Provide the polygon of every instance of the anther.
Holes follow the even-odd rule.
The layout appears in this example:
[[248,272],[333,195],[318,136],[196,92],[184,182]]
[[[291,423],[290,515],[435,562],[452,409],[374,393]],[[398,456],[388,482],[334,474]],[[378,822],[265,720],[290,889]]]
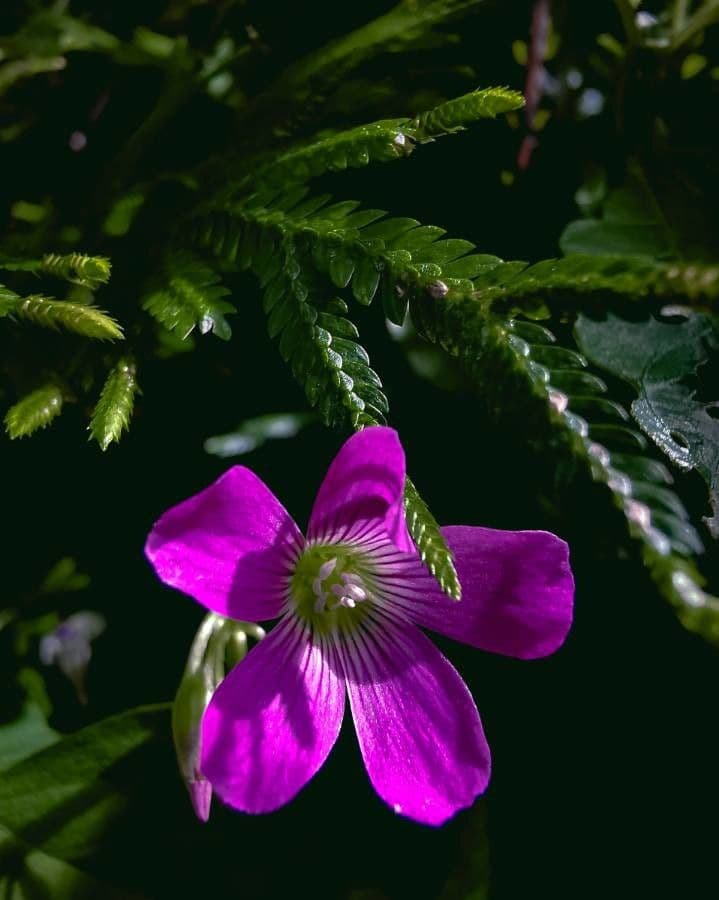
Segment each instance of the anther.
[[318,573],[320,582],[321,581],[328,577],[334,570],[337,564],[337,558],[332,558],[321,565]]
[[345,572],[341,574],[341,579],[344,585],[351,584],[362,585],[362,578],[355,573],[349,572]]
[[366,591],[358,585],[350,583],[350,584],[345,585],[345,596],[351,598],[356,601],[364,601],[367,596]]

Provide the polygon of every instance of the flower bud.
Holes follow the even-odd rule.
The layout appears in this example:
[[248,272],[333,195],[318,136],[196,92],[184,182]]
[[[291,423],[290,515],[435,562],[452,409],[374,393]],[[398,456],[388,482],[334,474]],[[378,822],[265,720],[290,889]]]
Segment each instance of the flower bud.
[[253,623],[235,621],[210,613],[203,620],[196,634],[172,708],[172,730],[179,770],[187,787],[195,814],[204,823],[209,817],[213,787],[200,771],[202,717],[215,690],[223,679],[227,670],[243,659],[248,649],[248,635],[258,640],[265,636],[264,630]]

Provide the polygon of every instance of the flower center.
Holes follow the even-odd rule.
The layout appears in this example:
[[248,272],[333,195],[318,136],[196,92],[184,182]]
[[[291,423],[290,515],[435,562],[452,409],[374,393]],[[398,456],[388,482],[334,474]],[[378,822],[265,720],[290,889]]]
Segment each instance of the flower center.
[[373,582],[366,555],[350,546],[338,544],[311,546],[304,550],[297,562],[290,586],[291,597],[298,615],[321,630],[329,632],[337,628],[344,630],[354,625],[366,614],[371,603]]

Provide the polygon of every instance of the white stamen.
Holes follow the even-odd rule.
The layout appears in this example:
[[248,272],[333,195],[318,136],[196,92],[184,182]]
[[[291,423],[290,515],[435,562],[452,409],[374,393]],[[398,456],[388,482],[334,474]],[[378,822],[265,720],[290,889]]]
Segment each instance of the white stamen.
[[322,584],[322,580],[318,577],[313,580],[312,585],[312,589],[314,594],[318,597],[323,596]]
[[339,604],[347,608],[354,608],[356,604],[355,605],[355,600],[348,596],[344,596],[340,598]]
[[341,576],[342,583],[346,585],[349,584],[362,585],[362,578],[358,574],[349,572],[344,572]]
[[358,585],[350,583],[350,584],[345,585],[345,596],[351,598],[356,601],[363,601],[366,599],[367,595],[366,591]]
[[324,563],[320,566],[318,574],[320,579],[323,580],[329,576],[334,570],[337,564],[337,558],[332,558]]

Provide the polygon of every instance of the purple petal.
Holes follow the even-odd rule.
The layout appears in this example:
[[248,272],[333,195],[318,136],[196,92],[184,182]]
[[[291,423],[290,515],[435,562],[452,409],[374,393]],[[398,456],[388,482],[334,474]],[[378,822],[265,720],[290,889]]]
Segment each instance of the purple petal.
[[343,540],[367,540],[388,536],[402,551],[411,552],[415,549],[406,527],[403,506],[403,493],[405,478],[405,456],[396,430],[381,426],[371,426],[355,434],[346,441],[331,464],[317,495],[308,526],[308,539],[328,543]]
[[445,596],[431,577],[414,562],[408,562],[403,571],[394,573],[388,589],[416,623],[458,640],[492,652],[527,659],[550,655],[563,643],[572,622],[574,584],[569,562],[569,549],[566,543],[551,533],[540,531],[513,532],[466,526],[443,527],[442,532],[455,556],[457,570],[462,589],[462,600],[456,603]]
[[314,642],[295,620],[285,619],[228,674],[214,694],[203,720],[201,770],[219,796],[228,804],[244,812],[257,813],[273,811],[290,801],[319,769],[327,757],[339,734],[345,703],[345,688],[336,663],[329,655],[331,649]]
[[291,561],[302,541],[298,528],[284,508],[263,482],[250,469],[236,465],[204,490],[167,511],[155,524],[148,538],[145,549],[146,555],[162,581],[187,593],[209,609],[233,618],[255,621],[274,618],[280,614],[287,588],[287,578],[291,570]]
[[412,625],[377,622],[373,632],[354,635],[354,644],[342,647],[342,659],[347,675],[349,697],[362,755],[371,781],[379,796],[398,813],[426,824],[440,825],[462,808],[468,807],[486,788],[490,773],[490,755],[476,706],[466,686],[454,668],[419,630]]

